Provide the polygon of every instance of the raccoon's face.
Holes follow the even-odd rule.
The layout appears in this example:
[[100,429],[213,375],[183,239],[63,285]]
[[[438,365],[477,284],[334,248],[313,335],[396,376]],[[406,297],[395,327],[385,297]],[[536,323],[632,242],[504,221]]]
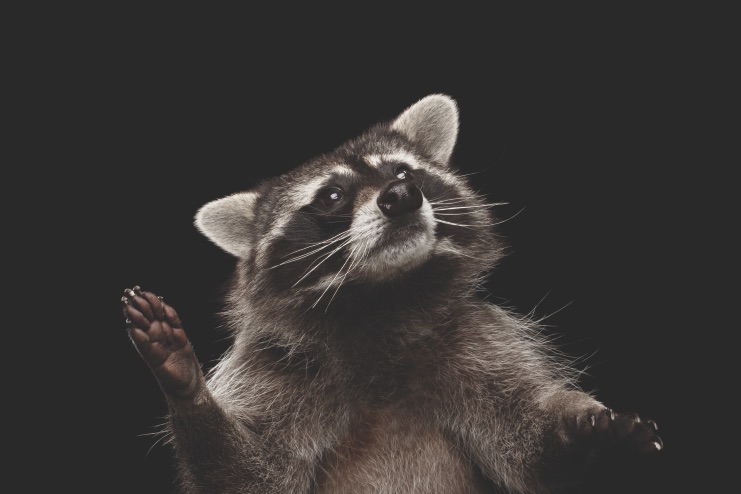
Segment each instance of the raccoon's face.
[[392,122],[378,125],[332,152],[315,159],[250,191],[236,194],[208,203],[197,212],[195,224],[201,232],[220,247],[243,260],[249,276],[281,291],[329,293],[330,298],[344,283],[380,283],[401,278],[417,271],[434,260],[450,263],[464,260],[469,271],[476,272],[489,268],[498,255],[488,228],[491,222],[488,207],[448,165],[457,136],[458,114],[455,102],[445,95],[431,95],[411,106]]

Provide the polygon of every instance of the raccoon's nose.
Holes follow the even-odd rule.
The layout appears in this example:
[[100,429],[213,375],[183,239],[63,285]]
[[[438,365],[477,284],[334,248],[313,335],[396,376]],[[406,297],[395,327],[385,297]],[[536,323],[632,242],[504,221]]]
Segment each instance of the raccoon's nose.
[[380,193],[377,199],[377,203],[382,212],[389,217],[395,217],[420,208],[423,201],[423,196],[421,191],[418,187],[408,180],[399,180],[391,183]]

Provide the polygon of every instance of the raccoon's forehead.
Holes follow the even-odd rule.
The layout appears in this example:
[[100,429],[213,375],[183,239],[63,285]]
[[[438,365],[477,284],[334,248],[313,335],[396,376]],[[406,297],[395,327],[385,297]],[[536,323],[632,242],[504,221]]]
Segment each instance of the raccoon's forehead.
[[385,163],[402,163],[407,164],[415,168],[424,168],[429,167],[424,162],[410,153],[396,151],[398,152],[386,153],[371,153],[363,156],[362,158],[365,163],[374,168],[380,168]]

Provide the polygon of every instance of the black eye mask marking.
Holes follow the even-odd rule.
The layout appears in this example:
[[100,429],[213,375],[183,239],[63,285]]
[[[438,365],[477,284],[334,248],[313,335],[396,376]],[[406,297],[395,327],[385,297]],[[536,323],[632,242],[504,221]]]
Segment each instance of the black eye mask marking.
[[325,208],[329,209],[337,205],[341,202],[344,197],[343,191],[338,187],[328,187],[319,193],[316,199],[316,202]]

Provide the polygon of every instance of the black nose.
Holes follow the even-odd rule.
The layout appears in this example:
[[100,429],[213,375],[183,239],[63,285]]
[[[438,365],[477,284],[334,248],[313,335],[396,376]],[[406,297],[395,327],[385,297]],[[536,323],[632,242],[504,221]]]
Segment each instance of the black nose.
[[418,187],[408,180],[399,180],[391,183],[380,193],[377,199],[377,203],[382,212],[387,216],[394,217],[420,208],[423,201],[422,193]]

